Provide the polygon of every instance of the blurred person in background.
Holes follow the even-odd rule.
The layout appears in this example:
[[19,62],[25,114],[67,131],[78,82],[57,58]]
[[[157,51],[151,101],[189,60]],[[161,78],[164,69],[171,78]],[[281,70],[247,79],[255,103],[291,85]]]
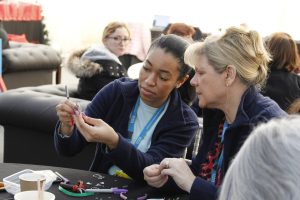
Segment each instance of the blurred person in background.
[[[131,41],[128,46],[127,50],[125,54],[119,57],[119,58],[123,65],[127,70],[134,64],[143,62],[145,59],[149,48],[151,44],[151,32],[149,28],[147,27],[142,23],[137,23],[130,22],[126,23],[130,31],[131,39]],[[137,75],[138,77],[138,69],[135,70]],[[130,76],[129,72],[127,76]]]
[[66,64],[70,71],[76,75],[79,79],[78,87],[77,89],[78,97],[84,99],[89,100],[93,99],[93,98],[100,89],[112,81],[119,78],[123,77],[127,77],[127,70],[122,64],[118,57],[123,55],[126,51],[127,47],[131,40],[130,32],[126,24],[122,22],[110,22],[104,29],[102,36],[102,44],[93,45],[89,48],[76,51],[72,53],[68,60]]
[[184,23],[173,23],[168,26],[167,26],[165,31],[163,32],[166,34],[174,34],[182,37],[186,39],[190,42],[194,41],[193,40],[193,35],[194,35],[196,31],[195,31],[194,27],[191,26]]
[[286,111],[292,102],[296,99],[300,97],[300,76],[293,71],[298,67],[298,51],[297,46],[295,42],[292,37],[288,34],[283,32],[277,32],[272,34],[267,38],[266,43],[268,49],[272,57],[269,67],[270,71],[265,88],[262,90],[262,94],[269,97],[278,103],[281,108]]

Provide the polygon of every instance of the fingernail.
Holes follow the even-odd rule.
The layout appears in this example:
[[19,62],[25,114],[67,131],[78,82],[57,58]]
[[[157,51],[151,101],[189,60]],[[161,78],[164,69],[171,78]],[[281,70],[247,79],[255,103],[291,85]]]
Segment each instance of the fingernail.
[[75,108],[76,110],[80,111],[80,107],[78,103],[76,103]]
[[75,114],[76,116],[80,115],[80,112],[77,110],[75,110]]

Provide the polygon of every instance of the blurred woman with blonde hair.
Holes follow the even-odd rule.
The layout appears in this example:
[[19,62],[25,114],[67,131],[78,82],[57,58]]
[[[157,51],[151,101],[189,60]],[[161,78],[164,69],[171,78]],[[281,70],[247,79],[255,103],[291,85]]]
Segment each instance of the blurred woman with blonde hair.
[[79,78],[79,81],[77,89],[78,97],[83,99],[92,100],[99,90],[106,85],[116,79],[123,77],[127,77],[127,71],[119,59],[119,56],[122,56],[126,51],[129,43],[131,39],[129,30],[126,24],[122,22],[115,21],[110,23],[104,28],[102,36],[102,44],[97,44],[90,47],[86,49],[77,50],[71,54],[66,64],[69,70]]

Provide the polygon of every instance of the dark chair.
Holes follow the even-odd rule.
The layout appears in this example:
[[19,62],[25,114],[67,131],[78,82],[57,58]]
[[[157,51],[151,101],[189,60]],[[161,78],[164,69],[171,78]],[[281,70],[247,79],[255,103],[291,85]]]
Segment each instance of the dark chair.
[[186,152],[184,158],[188,160],[186,161],[189,161],[197,155],[199,147],[199,145],[203,131],[203,118],[199,117],[198,116],[199,128],[199,129],[192,141],[191,145],[186,149]]

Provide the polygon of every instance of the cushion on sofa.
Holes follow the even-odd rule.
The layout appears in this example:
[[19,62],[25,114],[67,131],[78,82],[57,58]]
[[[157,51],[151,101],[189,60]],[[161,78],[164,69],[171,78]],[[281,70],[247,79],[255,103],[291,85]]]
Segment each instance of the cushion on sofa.
[[28,41],[25,34],[18,35],[14,34],[8,34],[8,40],[11,41],[19,42],[28,43]]
[[55,51],[52,47],[45,45],[40,44],[20,43],[18,45],[14,45],[14,43],[10,42],[10,48],[3,50],[3,67],[6,73],[18,71],[38,70],[47,69],[56,69],[60,65],[62,61],[60,56],[57,51]]

